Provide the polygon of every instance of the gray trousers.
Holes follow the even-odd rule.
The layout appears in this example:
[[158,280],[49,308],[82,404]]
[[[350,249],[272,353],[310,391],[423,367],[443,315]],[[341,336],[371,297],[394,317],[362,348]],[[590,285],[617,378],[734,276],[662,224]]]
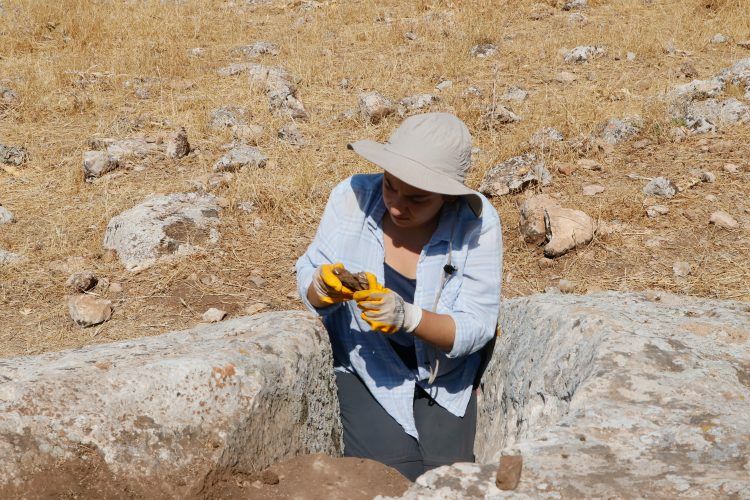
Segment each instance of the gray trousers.
[[458,462],[474,462],[473,448],[476,429],[476,395],[473,391],[464,417],[457,417],[437,404],[420,387],[416,390],[413,405],[417,431],[420,437],[419,441],[407,434],[401,426],[378,403],[358,376],[353,374],[335,372],[344,437],[344,456],[373,459],[394,468],[412,481],[425,472],[433,468]]

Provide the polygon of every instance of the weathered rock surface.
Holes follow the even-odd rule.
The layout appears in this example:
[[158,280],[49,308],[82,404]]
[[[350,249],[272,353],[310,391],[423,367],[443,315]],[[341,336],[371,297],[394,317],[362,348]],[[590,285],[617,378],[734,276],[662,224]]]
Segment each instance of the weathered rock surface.
[[68,298],[68,309],[72,320],[81,327],[88,327],[100,324],[110,319],[112,312],[111,301],[97,297],[93,295],[87,295],[75,295]]
[[639,116],[635,115],[620,119],[616,118],[612,118],[600,126],[599,137],[607,143],[613,145],[619,144],[631,138],[639,133],[643,125],[643,119]]
[[220,158],[213,166],[213,170],[217,172],[233,172],[243,167],[264,168],[268,159],[261,151],[253,147],[242,145],[233,148]]
[[11,223],[15,221],[15,217],[13,213],[9,210],[0,204],[0,225]]
[[578,46],[564,54],[563,59],[568,63],[583,63],[588,62],[596,58],[603,56],[606,52],[605,48],[598,46]]
[[118,158],[110,154],[106,151],[86,151],[83,156],[83,166],[84,176],[86,180],[91,180],[100,177],[105,174],[118,168],[120,165]]
[[529,198],[522,203],[520,209],[520,230],[525,242],[538,245],[544,245],[544,256],[550,258],[558,257],[579,246],[587,244],[593,239],[595,228],[594,220],[584,212],[579,210],[564,208],[555,200],[546,195],[537,195]]
[[27,498],[56,497],[62,487],[54,481],[59,471],[72,470],[72,480],[85,480],[116,498],[126,491],[136,498],[190,498],[212,485],[213,479],[227,470],[258,472],[277,461],[304,453],[341,454],[340,429],[330,347],[324,327],[307,312],[282,312],[257,315],[158,336],[35,356],[0,359],[0,496],[17,499],[22,491]]
[[165,147],[165,154],[171,158],[178,159],[188,155],[190,151],[190,146],[185,129],[182,127],[168,136]]
[[718,227],[725,229],[735,229],[739,228],[739,224],[735,218],[728,213],[724,211],[717,211],[712,213],[709,220],[710,224],[716,225]]
[[278,138],[287,143],[293,146],[302,147],[305,143],[305,139],[302,133],[296,123],[292,122],[283,126],[278,132]]
[[23,261],[26,259],[22,255],[11,252],[6,250],[0,249],[0,266],[4,265],[8,265],[18,263]]
[[543,127],[535,132],[529,142],[529,145],[542,151],[545,152],[551,149],[556,143],[564,142],[564,135],[558,130],[552,127]]
[[648,182],[642,191],[645,195],[672,198],[677,194],[678,190],[677,186],[670,180],[664,177],[657,177]]
[[[484,379],[484,390],[479,404],[476,449],[479,464],[461,464],[438,468],[421,476],[402,499],[524,498],[708,498],[750,498],[750,307],[747,303],[714,301],[654,292],[625,294],[609,292],[585,296],[565,295],[543,295],[505,300],[501,317],[501,335]],[[501,454],[522,454],[524,467],[517,490],[504,492],[495,487],[495,476]]]
[[475,45],[471,48],[470,53],[473,57],[484,58],[494,56],[497,52],[497,48],[495,44],[489,43]]
[[218,242],[219,203],[216,197],[208,194],[188,193],[178,193],[151,197],[140,204],[112,218],[106,228],[103,244],[104,248],[114,250],[125,267],[131,271],[146,268],[161,260],[189,255]]
[[710,99],[694,102],[688,105],[685,116],[685,121],[688,128],[697,133],[704,133],[713,131],[723,126],[741,123],[746,123],[750,122],[750,107],[734,98],[724,100]]
[[415,111],[426,110],[439,101],[439,97],[433,94],[425,93],[421,94],[417,94],[406,97],[400,100],[398,104],[398,115],[404,117],[407,113]]
[[28,154],[25,148],[18,146],[12,146],[0,144],[0,163],[20,166],[28,160]]
[[484,108],[482,113],[481,120],[483,127],[487,129],[498,129],[503,125],[519,122],[523,119],[507,107],[499,104],[494,104]]
[[530,186],[538,184],[545,186],[551,183],[552,177],[543,160],[532,153],[511,158],[491,168],[484,177],[478,191],[489,196],[500,196],[512,193],[518,193]]
[[83,272],[72,273],[66,281],[66,286],[72,293],[80,293],[88,291],[96,287],[99,281],[98,277],[91,271],[81,271]]
[[367,92],[359,95],[358,105],[360,114],[363,118],[371,123],[376,124],[380,122],[384,118],[394,113],[395,109],[390,99],[377,92]]

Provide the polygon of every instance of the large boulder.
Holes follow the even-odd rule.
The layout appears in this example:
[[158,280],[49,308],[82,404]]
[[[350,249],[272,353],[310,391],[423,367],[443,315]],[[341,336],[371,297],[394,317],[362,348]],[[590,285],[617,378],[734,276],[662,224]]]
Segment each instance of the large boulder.
[[[442,467],[422,475],[403,498],[634,498],[638,497],[671,498],[750,498],[750,304],[683,297],[658,292],[634,293],[605,292],[584,296],[549,294],[505,300],[501,317],[502,332],[486,374],[479,409],[476,449],[478,463]],[[524,460],[520,483],[515,491],[500,491],[494,484],[500,456],[521,454]]]
[[291,311],[260,314],[159,336],[41,355],[0,360],[0,484],[1,498],[53,498],[65,493],[71,497],[102,498],[182,498],[205,497],[215,480],[229,470],[248,473],[259,471],[278,461],[304,453],[341,454],[341,435],[331,353],[326,332],[318,320],[307,313]]
[[146,268],[161,260],[189,255],[216,244],[220,237],[218,227],[220,206],[217,198],[211,194],[189,193],[177,193],[150,197],[140,204],[112,218],[106,228],[103,244],[104,248],[115,251],[126,269],[134,271]]

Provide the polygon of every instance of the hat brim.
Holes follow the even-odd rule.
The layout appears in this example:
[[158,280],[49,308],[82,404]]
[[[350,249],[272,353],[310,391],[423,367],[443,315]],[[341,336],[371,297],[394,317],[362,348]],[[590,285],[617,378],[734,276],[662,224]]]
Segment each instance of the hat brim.
[[347,147],[369,161],[374,163],[400,180],[411,186],[434,193],[464,197],[472,210],[477,217],[481,216],[482,208],[482,200],[479,194],[462,183],[443,174],[434,171],[421,164],[406,157],[388,151],[383,144],[370,140],[360,140],[347,145]]

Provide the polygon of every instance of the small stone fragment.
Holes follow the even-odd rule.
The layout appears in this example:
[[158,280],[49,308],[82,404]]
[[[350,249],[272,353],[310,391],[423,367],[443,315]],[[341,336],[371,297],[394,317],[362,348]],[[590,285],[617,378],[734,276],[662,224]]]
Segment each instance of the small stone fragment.
[[691,273],[692,269],[690,263],[683,261],[676,261],[673,265],[673,273],[675,277],[680,278],[685,278]]
[[556,143],[562,142],[565,139],[561,131],[551,127],[544,127],[536,131],[529,142],[531,146],[546,152]]
[[88,181],[100,177],[106,173],[116,169],[120,166],[118,158],[107,151],[88,151],[84,153],[83,164],[84,177]]
[[626,56],[626,60],[630,62],[635,61],[636,59],[636,53],[632,52],[627,52]]
[[578,64],[588,62],[605,54],[605,48],[598,46],[579,46],[565,53],[563,57],[566,63],[576,63]]
[[260,150],[253,147],[244,145],[233,148],[219,159],[213,166],[213,170],[217,172],[232,172],[238,170],[243,167],[260,168],[264,168],[268,159]]
[[170,134],[166,142],[165,152],[168,157],[176,159],[181,158],[188,155],[190,151],[190,147],[185,129],[182,126],[180,129]]
[[640,116],[635,115],[620,119],[616,118],[612,118],[600,126],[599,137],[608,144],[615,145],[623,142],[638,134],[641,130],[643,121]]
[[571,83],[577,80],[577,76],[574,74],[570,72],[564,71],[562,71],[555,76],[555,80],[560,83]]
[[19,166],[26,162],[28,159],[28,154],[25,148],[18,146],[9,146],[0,144],[0,163]]
[[510,86],[506,91],[500,98],[507,101],[514,101],[521,102],[527,99],[528,95],[527,91],[519,87],[515,86]]
[[587,7],[587,0],[568,0],[563,4],[562,9],[564,11],[568,11],[577,9],[581,9]]
[[0,225],[11,223],[15,221],[15,217],[14,214],[0,204]]
[[723,167],[723,170],[728,173],[732,174],[736,174],[737,173],[741,170],[740,166],[735,164],[730,163],[726,163]]
[[568,176],[566,175],[571,175],[575,172],[576,168],[576,166],[571,163],[565,163],[557,165],[557,171],[562,174]]
[[604,186],[596,184],[587,185],[582,187],[582,192],[584,196],[594,196],[601,193],[605,190]]
[[361,115],[372,124],[377,124],[384,118],[392,114],[395,110],[391,101],[378,92],[367,92],[359,95],[359,110]]
[[737,229],[739,226],[739,222],[726,212],[722,211],[717,211],[712,213],[710,217],[709,223],[721,228],[728,229]]
[[100,324],[110,319],[112,314],[111,301],[91,295],[84,294],[82,295],[76,295],[69,297],[68,304],[69,314],[75,323],[84,328]]
[[23,261],[26,259],[22,255],[11,252],[6,250],[0,249],[0,266],[18,263]]
[[285,125],[279,130],[278,135],[279,139],[290,144],[290,145],[300,147],[305,144],[305,140],[303,136],[296,123],[292,122]]
[[216,308],[210,307],[202,316],[202,320],[209,323],[214,323],[222,321],[227,315],[227,312]]
[[716,177],[714,173],[707,171],[703,171],[705,172],[702,172],[700,177],[701,181],[707,183],[711,183],[715,182]]
[[489,57],[497,53],[497,48],[494,44],[488,43],[476,45],[471,48],[470,53],[473,57],[484,58]]
[[496,486],[502,490],[513,490],[517,487],[521,477],[523,460],[521,455],[505,455],[501,457],[496,475]]
[[576,284],[566,279],[560,279],[558,285],[558,289],[563,293],[569,294],[570,293],[574,293],[576,289]]
[[709,41],[713,44],[721,44],[725,43],[729,41],[729,37],[721,33],[716,33]]
[[483,126],[487,129],[497,129],[502,125],[513,123],[521,121],[521,118],[508,108],[499,104],[495,104],[485,107],[481,118]]
[[543,186],[549,185],[552,181],[552,175],[546,167],[543,159],[532,153],[511,158],[491,168],[485,175],[479,189],[482,193],[488,196],[499,196],[522,191],[530,186],[539,184]]
[[443,80],[437,84],[435,88],[439,91],[443,91],[448,89],[452,87],[454,83],[450,80]]
[[708,201],[713,203],[714,202],[718,199],[717,198],[715,195],[711,194],[708,195],[704,198]]
[[66,282],[66,287],[73,293],[82,293],[93,289],[99,281],[96,275],[90,271],[85,271],[70,275]]
[[365,272],[353,273],[345,269],[336,268],[333,272],[339,279],[344,286],[353,291],[361,291],[369,288],[369,283]]
[[122,293],[123,289],[122,285],[118,282],[111,282],[108,287],[108,291],[112,293]]
[[265,41],[259,41],[252,44],[236,47],[232,49],[232,53],[239,54],[247,58],[254,58],[266,54],[274,56],[278,55],[279,51],[278,46],[273,43]]
[[647,207],[646,211],[649,218],[655,218],[669,213],[669,208],[664,205],[654,205]]
[[4,86],[0,86],[0,98],[7,104],[12,104],[18,101],[18,94],[12,89]]
[[411,32],[405,32],[404,35],[406,39],[411,40],[413,41],[417,39],[417,35],[413,32],[409,31]]
[[643,189],[644,194],[652,196],[658,196],[668,198],[674,197],[678,191],[677,187],[673,182],[666,178],[662,177],[657,177],[650,181]]
[[268,308],[268,305],[264,303],[254,303],[256,304],[251,304],[247,306],[244,310],[244,313],[248,315],[253,315],[258,313]]
[[399,107],[398,111],[400,116],[404,116],[408,112],[426,109],[439,101],[439,97],[433,94],[423,93],[425,94],[417,94],[403,98],[399,102]]
[[746,40],[745,40],[737,42],[737,45],[745,49],[750,49],[750,39]]
[[577,166],[587,170],[596,171],[602,171],[602,165],[595,160],[591,159],[581,159],[577,161]]

